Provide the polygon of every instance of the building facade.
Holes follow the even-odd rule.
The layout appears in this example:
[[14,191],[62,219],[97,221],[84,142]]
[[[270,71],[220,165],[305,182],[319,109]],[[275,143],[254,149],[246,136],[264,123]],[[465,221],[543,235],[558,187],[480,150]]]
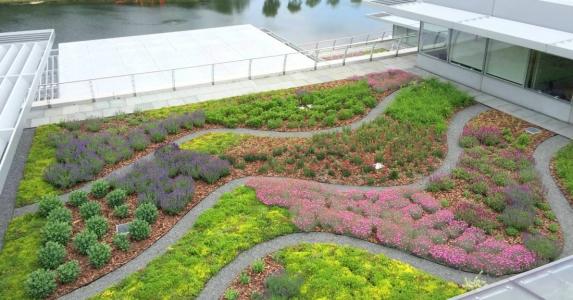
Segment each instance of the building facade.
[[573,14],[573,1],[561,0],[431,0],[394,4],[390,1],[379,0],[386,12],[399,17],[420,21],[418,66],[431,72],[560,120],[573,123],[573,23],[570,18]]

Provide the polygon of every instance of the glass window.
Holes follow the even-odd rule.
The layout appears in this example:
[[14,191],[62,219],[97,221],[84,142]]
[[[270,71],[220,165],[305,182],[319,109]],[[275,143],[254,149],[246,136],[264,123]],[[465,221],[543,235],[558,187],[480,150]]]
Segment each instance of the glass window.
[[447,50],[449,37],[449,31],[447,28],[427,23],[423,23],[422,32],[421,42],[421,46],[422,52],[426,54],[443,60],[447,60],[448,56]]
[[418,32],[419,31],[408,28],[396,25],[393,25],[393,33],[392,37],[398,38],[402,38],[401,41],[402,47],[400,48],[413,47],[417,47],[418,40],[417,35],[418,37]]
[[494,76],[522,85],[524,85],[528,68],[530,50],[526,48],[521,47],[494,40],[490,40],[488,48],[488,54],[486,72],[490,75]]
[[479,36],[458,31],[453,31],[452,36],[452,45],[450,57],[452,63],[454,63],[480,71],[482,70],[485,56],[485,52],[487,39]]
[[546,53],[536,52],[535,64],[532,75],[529,82],[528,87],[567,101],[573,100],[573,60],[568,59],[552,55]]

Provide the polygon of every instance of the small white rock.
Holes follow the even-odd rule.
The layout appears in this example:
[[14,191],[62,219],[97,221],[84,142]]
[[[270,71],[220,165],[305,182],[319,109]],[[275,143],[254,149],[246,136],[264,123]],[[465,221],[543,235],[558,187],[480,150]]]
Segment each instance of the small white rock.
[[374,166],[375,170],[379,170],[385,167],[384,166],[382,163],[375,163]]

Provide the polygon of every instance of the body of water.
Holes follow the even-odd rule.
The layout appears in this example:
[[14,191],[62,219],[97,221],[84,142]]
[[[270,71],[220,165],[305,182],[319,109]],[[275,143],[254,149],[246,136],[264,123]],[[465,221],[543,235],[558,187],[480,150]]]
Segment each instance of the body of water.
[[0,32],[4,32],[52,28],[56,30],[56,42],[66,42],[165,32],[197,29],[242,24],[252,24],[258,27],[266,28],[291,41],[299,43],[321,40],[364,33],[390,31],[392,26],[364,16],[370,13],[379,12],[380,9],[369,4],[348,0],[213,0],[186,4],[164,4],[147,6],[106,4],[82,4],[78,3],[62,4],[18,5],[0,5]]

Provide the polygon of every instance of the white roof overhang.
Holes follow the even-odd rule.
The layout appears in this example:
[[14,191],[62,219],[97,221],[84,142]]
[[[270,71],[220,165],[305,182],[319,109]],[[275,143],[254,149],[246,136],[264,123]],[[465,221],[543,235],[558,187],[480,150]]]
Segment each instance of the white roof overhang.
[[400,17],[417,20],[485,37],[560,56],[573,59],[573,33],[566,32],[516,21],[481,14],[447,7],[423,2],[408,3],[393,5],[383,5],[386,12]]
[[380,13],[369,14],[368,17],[385,22],[403,27],[414,30],[419,30],[420,24],[419,20],[414,20],[401,17],[382,12]]

